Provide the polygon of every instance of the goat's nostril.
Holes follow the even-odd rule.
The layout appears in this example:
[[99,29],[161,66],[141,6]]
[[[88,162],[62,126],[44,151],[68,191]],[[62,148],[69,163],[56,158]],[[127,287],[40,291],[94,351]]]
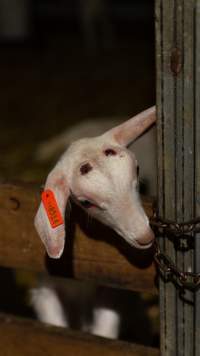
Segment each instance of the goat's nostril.
[[92,170],[92,166],[88,163],[85,164],[84,164],[80,167],[80,171],[82,175],[84,175],[88,173]]

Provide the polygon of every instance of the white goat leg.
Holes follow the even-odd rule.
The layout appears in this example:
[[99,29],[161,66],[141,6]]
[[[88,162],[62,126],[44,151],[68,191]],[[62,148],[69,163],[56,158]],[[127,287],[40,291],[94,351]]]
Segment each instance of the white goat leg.
[[94,311],[94,317],[93,324],[91,330],[92,334],[112,339],[117,339],[119,335],[120,323],[120,315],[115,311],[110,309],[102,308],[95,308]]
[[39,320],[42,322],[62,327],[68,327],[68,323],[61,303],[57,294],[54,289],[50,287],[42,286],[43,287],[34,288],[30,290],[31,303],[34,309]]

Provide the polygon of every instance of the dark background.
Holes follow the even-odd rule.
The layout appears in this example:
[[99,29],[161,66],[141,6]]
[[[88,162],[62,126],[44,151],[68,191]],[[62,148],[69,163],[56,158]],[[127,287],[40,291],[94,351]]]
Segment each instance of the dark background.
[[[154,36],[153,1],[147,0],[139,0],[135,1],[127,0],[104,0],[104,10],[99,10],[92,20],[84,22],[83,9],[81,1],[47,0],[40,1],[10,0],[2,0],[8,5],[3,7],[4,13],[0,7],[0,159],[0,178],[15,179],[20,179],[28,181],[43,180],[50,166],[35,161],[34,154],[38,143],[64,130],[82,120],[99,118],[103,120],[110,117],[129,117],[155,103]],[[87,2],[94,4],[97,0],[91,0]]]
[[[93,120],[105,120],[111,117],[126,117],[131,116],[155,103],[154,25],[154,0],[110,0],[102,2],[96,0],[86,1],[42,0],[38,1],[12,0],[3,0],[0,4],[0,181],[10,181],[15,180],[44,182],[47,173],[52,163],[51,161],[40,163],[34,157],[39,143],[60,133],[77,123],[89,118]],[[0,297],[0,310],[33,316],[27,301],[27,289],[35,283],[36,276],[20,271],[1,270],[1,283],[4,287]],[[131,292],[132,311],[139,302],[140,308],[136,307],[137,332],[145,338],[143,331],[144,321],[144,304],[153,307],[149,324],[151,339],[146,342],[157,346],[158,314],[156,300],[149,297],[140,298]],[[129,330],[124,338],[134,339],[134,332]],[[88,16],[86,22],[84,14]]]

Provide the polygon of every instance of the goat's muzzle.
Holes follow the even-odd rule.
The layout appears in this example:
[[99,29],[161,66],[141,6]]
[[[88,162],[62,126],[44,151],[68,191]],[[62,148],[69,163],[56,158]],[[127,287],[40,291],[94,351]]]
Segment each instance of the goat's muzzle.
[[149,226],[146,231],[142,234],[143,235],[139,237],[141,238],[136,239],[137,243],[143,248],[147,248],[151,246],[153,242],[155,237],[153,232]]

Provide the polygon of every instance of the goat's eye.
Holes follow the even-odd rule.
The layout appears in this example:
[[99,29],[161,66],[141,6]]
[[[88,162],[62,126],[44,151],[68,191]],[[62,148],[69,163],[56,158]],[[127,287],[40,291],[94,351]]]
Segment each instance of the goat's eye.
[[85,200],[81,200],[83,201],[79,201],[82,206],[87,209],[91,208],[91,207],[95,205],[90,202],[91,201]]
[[105,155],[108,156],[113,156],[117,154],[117,153],[114,149],[108,148],[110,149],[106,149],[104,152]]

